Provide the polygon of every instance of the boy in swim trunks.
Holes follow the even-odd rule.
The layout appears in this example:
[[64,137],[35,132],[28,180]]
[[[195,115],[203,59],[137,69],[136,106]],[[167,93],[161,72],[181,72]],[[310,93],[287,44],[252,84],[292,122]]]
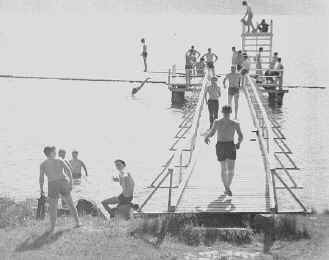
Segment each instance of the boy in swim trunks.
[[204,77],[205,73],[205,67],[204,58],[200,58],[199,62],[196,63],[196,68],[197,76],[202,77]]
[[218,60],[218,56],[214,53],[213,54],[211,48],[208,48],[208,52],[201,57],[204,58],[205,58],[208,69],[208,70],[212,72],[212,75],[210,76],[214,77],[216,76],[215,71],[214,63]]
[[[76,227],[81,226],[79,220],[77,211],[75,207],[71,196],[72,184],[72,180],[71,171],[69,167],[60,159],[56,159],[56,151],[55,147],[44,147],[44,153],[47,158],[40,166],[40,172],[39,181],[41,194],[44,194],[44,177],[46,174],[48,181],[48,199],[49,205],[50,227],[50,233],[54,230],[56,222],[57,216],[57,208],[59,195],[62,195],[71,212],[76,223]],[[69,178],[69,182],[65,177],[65,174]]]
[[[243,139],[243,135],[240,128],[240,124],[230,119],[230,115],[232,111],[231,107],[227,105],[222,107],[223,118],[215,121],[209,133],[205,137],[205,143],[209,145],[210,139],[217,131],[217,137],[216,152],[217,158],[221,165],[221,175],[225,190],[225,194],[232,197],[232,192],[230,188],[233,179],[236,156],[236,149],[239,149],[241,143]],[[234,136],[236,132],[238,135],[238,143],[234,145]]]
[[234,45],[232,48],[232,60],[231,65],[236,66],[238,65],[238,54],[239,54],[237,50],[236,52],[236,48]]
[[194,46],[192,45],[190,49],[186,52],[186,56],[187,55],[191,56],[192,67],[192,71],[195,76],[196,73],[196,67],[197,59],[201,56],[200,52],[196,50]]
[[77,152],[76,150],[72,152],[72,160],[71,158],[70,163],[72,170],[72,177],[75,179],[80,179],[82,176],[82,168],[84,169],[86,177],[87,176],[88,176],[87,168],[86,167],[84,163],[84,162],[79,159],[78,158],[78,150]]
[[[219,103],[219,99],[221,95],[220,88],[217,84],[217,79],[218,78],[214,77],[212,78],[211,79],[211,85],[206,88],[204,99],[205,97],[205,102],[207,103],[209,112],[210,128],[212,127],[214,120],[216,120],[218,117]],[[209,95],[209,99],[207,101],[207,95]]]
[[193,69],[193,57],[187,53],[186,52],[185,59],[185,73],[186,85],[188,88],[191,84],[191,77]]
[[229,106],[231,106],[233,97],[234,97],[235,105],[235,119],[237,119],[239,95],[240,90],[242,81],[242,77],[241,74],[236,72],[236,68],[235,66],[231,66],[231,73],[227,74],[224,79],[223,81],[223,85],[225,89],[226,87],[226,80],[230,81],[229,82],[228,93],[228,102]]
[[118,196],[112,197],[103,201],[102,200],[102,204],[106,210],[110,213],[111,217],[113,217],[114,213],[113,209],[109,207],[109,204],[118,204],[118,206],[123,205],[131,205],[134,209],[137,205],[132,204],[134,189],[134,185],[135,187],[134,181],[131,175],[126,169],[126,163],[122,160],[119,159],[114,162],[116,168],[119,172],[119,176],[118,177],[114,177],[112,178],[114,182],[118,182],[122,188],[122,193]]
[[141,55],[143,59],[144,65],[144,72],[147,72],[147,57],[148,55],[147,50],[147,46],[144,38],[141,39],[142,47],[142,51]]
[[248,56],[245,52],[243,55],[243,57],[242,68],[240,74],[241,72],[242,77],[242,81],[241,85],[244,86],[246,80],[245,77],[246,79],[246,74],[248,74],[250,70],[250,66],[251,66]]
[[237,70],[239,73],[242,68],[242,64],[244,59],[242,53],[242,51],[240,50],[238,51],[237,60]]
[[58,153],[58,157],[64,161],[71,170],[72,172],[72,169],[69,161],[65,159],[66,153],[67,152],[63,149],[59,149]]
[[242,5],[246,7],[246,12],[241,21],[246,27],[247,25],[247,31],[249,34],[250,30],[250,25],[252,28],[252,32],[256,32],[257,31],[253,24],[252,20],[253,16],[253,13],[250,5],[248,5],[247,1],[242,1]]

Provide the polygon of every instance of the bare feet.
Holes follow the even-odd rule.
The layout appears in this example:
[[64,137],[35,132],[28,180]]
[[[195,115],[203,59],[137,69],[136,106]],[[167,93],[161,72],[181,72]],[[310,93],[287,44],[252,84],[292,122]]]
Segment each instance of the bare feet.
[[77,224],[73,227],[75,228],[79,228],[83,226],[80,222],[79,223],[75,223]]

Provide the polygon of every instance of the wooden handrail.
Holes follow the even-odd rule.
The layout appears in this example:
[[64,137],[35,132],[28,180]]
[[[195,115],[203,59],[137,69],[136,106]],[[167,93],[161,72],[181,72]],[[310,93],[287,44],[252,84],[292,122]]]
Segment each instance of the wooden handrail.
[[[271,130],[271,124],[266,111],[261,100],[260,99],[257,90],[254,85],[249,75],[246,75],[247,81],[245,87],[245,91],[244,91],[251,114],[255,125],[258,131],[262,135],[258,135],[259,139],[260,147],[264,155],[265,167],[267,180],[266,187],[266,191],[269,195],[270,199],[270,208],[274,211],[277,207],[277,203],[276,194],[274,189],[273,182],[272,170],[275,170],[273,165],[274,159],[273,161],[272,146],[273,138]],[[249,83],[250,88],[253,93],[262,116],[261,122],[258,118],[257,113],[252,102],[249,91],[246,85]],[[263,130],[265,127],[267,130],[267,136],[265,139],[263,136]],[[270,188],[270,183],[272,184]]]
[[162,184],[170,174],[172,174],[173,169],[168,169],[168,172],[166,173],[158,184],[152,191],[144,201],[141,205],[139,209],[139,212],[141,212],[144,207],[147,203],[152,197],[157,190],[159,189]]

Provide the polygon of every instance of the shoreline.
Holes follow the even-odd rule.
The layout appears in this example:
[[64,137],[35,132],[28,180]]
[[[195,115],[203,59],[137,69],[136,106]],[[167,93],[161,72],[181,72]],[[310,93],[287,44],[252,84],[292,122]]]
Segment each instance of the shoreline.
[[[78,229],[72,229],[73,221],[70,216],[59,217],[55,232],[52,236],[45,238],[45,231],[48,225],[48,218],[36,222],[34,210],[28,207],[28,203],[24,204],[16,203],[12,200],[0,198],[0,248],[6,259],[42,259],[47,255],[52,257],[46,259],[58,259],[64,256],[70,259],[90,259],[96,255],[110,259],[197,259],[202,256],[206,259],[216,259],[220,256],[236,256],[240,254],[254,259],[324,259],[321,254],[329,253],[329,239],[327,235],[329,231],[329,216],[328,211],[324,213],[301,216],[293,216],[288,218],[280,217],[282,224],[276,224],[281,233],[276,234],[277,238],[270,247],[269,253],[263,254],[264,233],[261,226],[232,228],[234,220],[227,221],[223,218],[216,221],[221,225],[228,224],[231,228],[219,228],[217,233],[206,228],[206,221],[201,225],[191,218],[172,218],[169,225],[168,220],[157,218],[151,219],[145,218],[126,221],[116,219],[107,222],[102,217],[81,216],[83,227]],[[167,228],[163,229],[164,222],[168,224]],[[261,225],[263,221],[254,221]],[[130,247],[139,249],[134,251]],[[6,216],[9,222],[5,223]],[[297,224],[294,231],[294,223]]]

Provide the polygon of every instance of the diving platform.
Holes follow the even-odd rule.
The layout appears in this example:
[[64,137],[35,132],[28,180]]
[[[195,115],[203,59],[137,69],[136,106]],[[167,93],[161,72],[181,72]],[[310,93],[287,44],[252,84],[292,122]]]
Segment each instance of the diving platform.
[[[246,32],[246,27],[242,24],[242,32],[241,36],[242,44],[242,51],[248,55],[251,66],[250,73],[255,75],[257,86],[263,91],[267,93],[268,97],[268,101],[271,106],[282,106],[284,94],[288,92],[288,90],[283,88],[283,77],[284,71],[275,69],[274,68],[270,69],[270,63],[272,62],[273,42],[273,22],[271,19],[269,26],[269,32]],[[263,49],[261,57],[259,62],[256,61],[256,56],[259,52],[259,48]]]

